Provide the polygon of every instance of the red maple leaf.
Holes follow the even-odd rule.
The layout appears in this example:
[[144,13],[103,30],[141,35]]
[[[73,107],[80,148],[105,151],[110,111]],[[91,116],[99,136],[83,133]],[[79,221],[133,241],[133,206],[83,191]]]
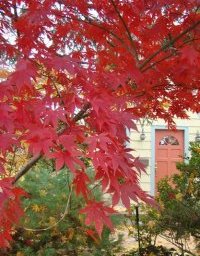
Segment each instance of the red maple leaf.
[[86,234],[92,238],[96,243],[97,244],[101,243],[100,242],[97,234],[94,230],[90,229],[87,229],[86,232]]
[[109,215],[115,213],[115,212],[112,208],[103,205],[103,202],[90,201],[86,204],[88,205],[79,212],[85,214],[86,214],[85,224],[88,225],[94,224],[96,230],[100,237],[103,229],[103,225],[105,224],[109,229],[113,230],[113,226],[111,221],[109,217]]
[[77,169],[76,165],[80,167],[84,168],[84,164],[83,163],[79,158],[80,154],[75,152],[71,153],[70,151],[59,151],[52,153],[48,154],[50,157],[55,159],[56,161],[56,168],[57,172],[59,170],[66,165],[72,172],[76,173],[76,169]]
[[24,59],[20,59],[17,64],[16,66],[16,70],[14,73],[13,72],[9,78],[9,83],[11,83],[14,88],[16,85],[17,90],[21,91],[23,89],[28,88],[29,90],[33,90],[32,85],[33,78],[35,80],[37,74],[37,70],[36,65],[35,65],[31,62],[28,60]]
[[[186,1],[159,0],[139,1],[72,1],[71,2],[51,0],[46,1],[10,0],[0,2],[0,54],[0,70],[8,69],[9,76],[1,78],[0,87],[0,172],[4,172],[8,158],[8,154],[13,153],[13,143],[17,151],[26,139],[33,157],[25,166],[24,170],[28,170],[36,163],[37,155],[55,159],[57,171],[65,165],[74,173],[74,184],[77,194],[82,194],[86,200],[93,198],[92,191],[88,190],[89,185],[94,186],[94,182],[100,181],[102,190],[112,193],[114,205],[120,200],[129,208],[131,200],[143,200],[151,203],[151,198],[143,192],[139,184],[139,175],[144,168],[127,148],[128,135],[126,129],[137,129],[138,118],[156,119],[161,118],[172,127],[174,116],[186,119],[188,111],[199,112],[200,88],[199,50],[200,26],[199,12],[195,11],[200,0]],[[10,236],[11,227],[21,214],[19,201],[13,186],[4,179],[6,172],[1,174],[0,185],[3,191],[0,195],[2,235],[0,239],[0,247],[6,246]],[[111,227],[108,216],[111,210],[100,202],[89,201],[83,212],[87,215],[86,223],[95,225],[100,235],[104,224]],[[85,158],[94,169],[95,179],[88,179],[85,170]],[[166,100],[169,104],[168,108],[163,107]],[[20,171],[15,170],[19,176]]]
[[8,134],[0,134],[0,148],[3,154],[6,154],[4,153],[8,150],[12,151],[12,149],[14,145],[19,146],[17,138],[14,137],[13,134],[6,133]]
[[81,194],[87,199],[89,191],[87,187],[87,185],[90,181],[89,177],[87,175],[84,171],[77,171],[75,175],[75,177],[73,181],[73,183],[75,186],[76,193],[79,195],[80,194]]
[[55,130],[50,127],[40,127],[36,126],[35,130],[33,130],[25,135],[23,136],[25,140],[28,144],[30,144],[29,150],[35,155],[37,155],[41,153],[41,152],[45,154],[46,155],[48,155],[50,150],[54,145],[54,141],[55,142],[57,138],[57,133],[56,135]]
[[187,61],[190,65],[197,65],[199,63],[200,59],[200,54],[192,45],[188,45],[184,47],[181,50],[181,58],[183,61]]
[[9,178],[5,178],[0,180],[0,224],[1,228],[0,233],[0,247],[8,247],[9,243],[12,239],[11,235],[10,235],[12,228],[13,225],[19,222],[20,219],[23,215],[23,208],[22,210],[20,199],[25,196],[26,197],[28,196],[26,192],[23,189],[16,187],[13,186],[12,183],[13,180]]

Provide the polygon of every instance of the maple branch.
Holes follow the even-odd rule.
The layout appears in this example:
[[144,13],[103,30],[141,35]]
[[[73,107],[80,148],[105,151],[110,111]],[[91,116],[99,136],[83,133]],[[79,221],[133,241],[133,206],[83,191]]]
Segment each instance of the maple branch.
[[[165,56],[157,61],[156,61],[148,66],[142,70],[141,71],[142,73],[153,67],[158,64],[165,60],[166,60],[172,57],[173,56],[177,56],[177,54],[175,50],[174,52],[170,53],[170,54]],[[200,38],[195,38],[197,39],[193,38],[195,39],[189,39],[187,40],[183,43],[176,49],[178,49],[183,48],[181,47],[191,42],[200,40]]]
[[[16,4],[13,5],[14,13],[14,20],[15,22],[18,21],[19,16],[18,18],[17,8]],[[20,37],[20,33],[18,29],[16,29],[18,39]]]
[[[160,234],[159,236],[169,242],[177,247],[177,248],[182,249],[182,247],[178,244],[177,243],[172,241],[169,236],[168,236],[164,234]],[[195,256],[195,254],[193,254],[189,249],[188,251],[185,247],[184,249],[184,252],[191,254],[189,255]]]
[[110,0],[110,1],[112,4],[116,12],[124,27],[127,33],[130,43],[132,47],[132,51],[137,64],[139,63],[139,61],[137,53],[135,44],[131,35],[131,33],[125,21],[119,11],[116,4],[115,4],[114,0]]
[[192,30],[200,24],[200,20],[198,21],[191,26],[186,29],[177,36],[175,37],[166,44],[164,45],[150,56],[139,66],[140,70],[142,70],[142,68],[146,66],[150,61],[163,51],[165,50],[172,45],[182,37],[186,34]]
[[[68,18],[68,19],[77,21],[85,23],[89,25],[95,26],[96,27],[106,32],[111,35],[121,43],[125,49],[133,55],[133,49],[132,51],[128,45],[126,45],[126,44],[121,37],[120,37],[112,31],[111,31],[103,25],[101,25],[101,21],[91,15],[87,16],[81,13],[77,13],[77,11],[72,8],[71,9],[78,15],[84,16],[85,20],[80,18],[76,18],[72,17]],[[65,18],[65,16],[58,14],[56,15],[63,18]]]
[[73,121],[77,122],[78,121],[81,119],[82,119],[83,116],[90,107],[91,109],[91,105],[88,101],[88,103],[86,103],[80,111],[73,117]]
[[[134,42],[131,36],[131,34],[125,22],[122,17],[119,19],[121,19],[129,37],[129,38],[132,48],[129,47],[124,41],[124,40],[112,31],[111,31],[103,25],[101,25],[101,21],[100,21],[95,17],[94,17],[91,15],[87,16],[83,14],[79,14],[82,16],[86,19],[85,20],[83,19],[71,17],[68,19],[75,20],[81,22],[86,23],[89,25],[95,26],[96,27],[106,32],[111,35],[120,42],[125,49],[132,55],[133,55],[135,59],[137,64],[139,63],[138,57],[137,55],[136,48],[134,44]],[[121,16],[118,10],[117,8],[116,12]],[[64,17],[63,16],[59,14],[59,16],[57,13],[57,16],[62,17]],[[73,11],[77,11],[75,10],[72,8]],[[80,13],[76,13],[78,14]],[[115,3],[114,4],[115,6]],[[91,17],[93,18],[90,18]]]
[[38,162],[38,161],[42,156],[42,154],[38,154],[40,155],[33,156],[25,165],[26,166],[23,166],[15,176],[13,182],[13,184],[17,182],[24,174],[28,172],[29,169]]
[[126,45],[122,38],[121,38],[116,34],[111,31],[105,27],[103,26],[98,23],[94,23],[91,19],[87,17],[88,22],[83,20],[80,20],[87,23],[88,24],[98,27],[100,29],[105,31],[111,35],[115,38],[123,45],[126,50],[132,54],[132,52],[130,48]]
[[109,29],[104,26],[100,24],[100,21],[96,19],[96,23],[95,24],[94,20],[87,16],[83,15],[83,16],[85,19],[86,20],[75,18],[71,18],[71,20],[75,20],[80,22],[87,23],[89,25],[94,26],[106,32],[112,36],[119,41],[124,48],[132,55],[133,55],[133,50],[125,43],[123,39],[113,32],[109,30]]
[[[14,184],[25,174],[42,158],[43,154],[38,154],[40,155],[34,156],[19,170],[15,176],[13,181],[12,184]],[[75,122],[76,122],[83,118],[83,117],[87,111],[91,106],[90,102],[86,103],[80,111],[74,116],[72,120]],[[66,130],[67,126],[65,125],[56,133],[61,134]]]
[[142,70],[140,71],[143,73],[149,69],[160,63],[165,60],[172,57],[173,56],[175,56],[174,53],[172,53],[168,55],[153,63],[148,66]]

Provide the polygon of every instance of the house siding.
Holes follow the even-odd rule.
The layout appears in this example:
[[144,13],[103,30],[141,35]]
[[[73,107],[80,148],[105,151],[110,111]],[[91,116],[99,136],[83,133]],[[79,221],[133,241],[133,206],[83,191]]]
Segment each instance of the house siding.
[[[143,189],[150,194],[154,196],[154,185],[155,187],[154,180],[155,176],[154,175],[155,158],[154,145],[155,133],[155,129],[167,129],[166,123],[162,120],[153,121],[152,125],[148,125],[144,126],[145,140],[141,141],[140,138],[142,128],[138,123],[138,128],[139,132],[132,130],[130,132],[130,142],[129,147],[133,148],[136,151],[133,151],[133,155],[137,157],[140,156],[141,160],[145,160],[149,163],[146,167],[146,173],[143,173],[140,178],[140,183]],[[195,141],[195,137],[198,130],[200,133],[200,116],[194,113],[190,113],[190,119],[184,120],[186,119],[175,119],[177,129],[180,129],[184,130],[185,138],[185,155],[188,155],[188,150],[189,142]]]

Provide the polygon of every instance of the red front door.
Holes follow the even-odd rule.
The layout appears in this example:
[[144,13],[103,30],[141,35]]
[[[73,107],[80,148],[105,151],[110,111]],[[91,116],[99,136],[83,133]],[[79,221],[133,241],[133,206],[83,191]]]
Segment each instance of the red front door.
[[181,161],[183,160],[184,152],[184,131],[180,130],[173,131],[167,130],[156,130],[155,139],[155,180],[156,184],[157,184],[159,180],[167,176],[169,176],[178,172],[176,168],[176,163]]

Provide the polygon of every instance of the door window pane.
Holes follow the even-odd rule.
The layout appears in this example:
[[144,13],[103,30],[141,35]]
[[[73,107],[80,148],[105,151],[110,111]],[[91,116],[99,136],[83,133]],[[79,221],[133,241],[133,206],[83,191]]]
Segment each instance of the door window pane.
[[179,145],[179,141],[173,136],[170,135],[166,136],[165,136],[160,140],[159,145],[170,145],[168,144],[173,145]]

